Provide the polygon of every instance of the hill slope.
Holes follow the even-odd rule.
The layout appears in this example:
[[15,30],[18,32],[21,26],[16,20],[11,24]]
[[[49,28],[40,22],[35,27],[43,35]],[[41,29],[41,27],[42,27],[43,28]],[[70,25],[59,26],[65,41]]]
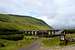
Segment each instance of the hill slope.
[[0,29],[11,29],[24,30],[47,30],[51,28],[52,27],[50,27],[43,21],[39,19],[34,18],[29,16],[22,16],[16,15],[4,14],[0,14]]
[[[39,19],[34,18],[29,16],[22,16],[16,15],[4,14],[0,14],[0,30],[3,29],[16,30],[48,30],[52,28],[50,27],[43,21]],[[32,39],[30,40],[28,37],[27,39],[23,33],[19,34],[21,32],[11,32],[5,31],[7,32],[4,31],[0,31],[0,50],[16,50],[21,47],[26,46],[30,44],[34,41],[36,40]],[[19,41],[14,41],[14,40],[18,40]],[[25,38],[26,38],[26,39],[25,40]],[[11,40],[12,40],[12,41],[11,42]]]

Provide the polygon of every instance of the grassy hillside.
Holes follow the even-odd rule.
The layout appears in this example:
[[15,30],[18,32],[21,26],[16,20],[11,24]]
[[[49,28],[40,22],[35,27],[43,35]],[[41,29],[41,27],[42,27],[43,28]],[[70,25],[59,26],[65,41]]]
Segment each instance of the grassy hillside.
[[[22,34],[18,34],[22,32],[16,32],[18,33],[15,32],[11,32],[11,35],[8,31],[4,32],[6,31],[1,31],[1,30],[5,30],[3,29],[8,30],[46,30],[53,29],[49,26],[43,21],[39,19],[34,18],[29,16],[22,16],[16,15],[4,14],[0,14],[0,45],[0,50],[16,50],[21,47],[24,46],[24,47],[28,45],[34,41],[33,38],[31,39],[24,38],[27,36],[24,36],[23,32]],[[18,41],[13,41],[16,40],[19,39]],[[7,35],[6,36],[6,34],[7,34]]]
[[50,27],[43,21],[39,19],[34,18],[29,16],[23,16],[15,15],[11,15],[7,14],[9,15],[5,14],[0,14],[0,29],[11,29],[24,30],[47,30],[51,28],[52,27]]

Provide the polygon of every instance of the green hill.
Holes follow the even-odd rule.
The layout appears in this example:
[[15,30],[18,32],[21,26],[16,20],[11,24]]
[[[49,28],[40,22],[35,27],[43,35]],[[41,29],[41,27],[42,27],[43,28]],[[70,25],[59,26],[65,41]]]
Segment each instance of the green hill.
[[[0,37],[1,39],[14,40],[19,40],[23,39],[23,38],[25,34],[23,31],[21,32],[20,30],[48,30],[52,27],[47,26],[49,25],[47,24],[43,21],[39,19],[34,18],[29,16],[22,16],[18,15],[4,14],[0,14]],[[14,30],[12,31],[6,31],[8,30]],[[4,32],[4,30],[5,30],[5,31]]]
[[[51,27],[42,20],[35,18],[34,18],[30,16],[24,16],[18,15],[4,14],[0,14],[0,50],[18,50],[18,48],[23,47],[24,45],[24,47],[30,44],[37,39],[34,39],[30,37],[31,38],[24,36],[26,35],[22,32],[20,32],[17,30],[48,30],[53,28]],[[18,31],[16,32],[11,32],[7,31],[8,30],[16,30]],[[14,41],[14,40],[18,40],[19,41]],[[6,30],[6,31],[4,31],[2,30]],[[22,34],[19,34],[20,33]]]
[[29,16],[24,16],[16,15],[4,14],[0,14],[0,29],[11,29],[24,30],[47,30],[51,29],[50,25],[49,27],[48,24],[46,24],[43,20],[34,18]]

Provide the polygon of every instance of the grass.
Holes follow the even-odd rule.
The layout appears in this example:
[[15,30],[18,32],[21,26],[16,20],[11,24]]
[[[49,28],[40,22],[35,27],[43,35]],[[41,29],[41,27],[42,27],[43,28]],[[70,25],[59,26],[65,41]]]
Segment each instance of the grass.
[[66,37],[75,38],[75,33],[71,34],[66,34]]
[[42,42],[43,46],[48,47],[58,46],[60,43],[60,41],[58,37],[54,37],[50,39],[43,39]]
[[[75,40],[75,33],[71,34],[66,34],[66,38],[74,38]],[[75,42],[68,42],[67,46],[68,45],[75,45]]]
[[[42,42],[43,46],[48,47],[55,47],[53,46],[57,47],[55,46],[61,46],[61,47],[65,46],[64,41],[60,41],[59,37],[54,37],[50,39],[44,38],[46,39],[42,39]],[[75,38],[75,34],[66,34],[65,38],[66,36],[66,38],[70,37],[71,38]],[[71,45],[75,45],[75,42],[68,42],[66,46]],[[59,44],[62,43],[61,45]]]
[[0,50],[17,50],[22,47],[25,47],[32,43],[34,40],[35,42],[35,39],[31,39],[27,37],[27,39],[24,38],[23,40],[15,41],[6,40],[0,39],[0,43],[2,43],[6,46],[5,47],[1,47]]

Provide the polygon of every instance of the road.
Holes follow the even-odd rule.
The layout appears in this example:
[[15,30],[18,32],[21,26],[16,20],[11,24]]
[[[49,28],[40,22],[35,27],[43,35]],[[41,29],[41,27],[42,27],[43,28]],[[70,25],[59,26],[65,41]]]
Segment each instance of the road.
[[40,48],[41,44],[40,46],[40,41],[42,40],[39,39],[35,41],[27,47],[25,48],[21,48],[18,50],[38,50],[36,49]]

